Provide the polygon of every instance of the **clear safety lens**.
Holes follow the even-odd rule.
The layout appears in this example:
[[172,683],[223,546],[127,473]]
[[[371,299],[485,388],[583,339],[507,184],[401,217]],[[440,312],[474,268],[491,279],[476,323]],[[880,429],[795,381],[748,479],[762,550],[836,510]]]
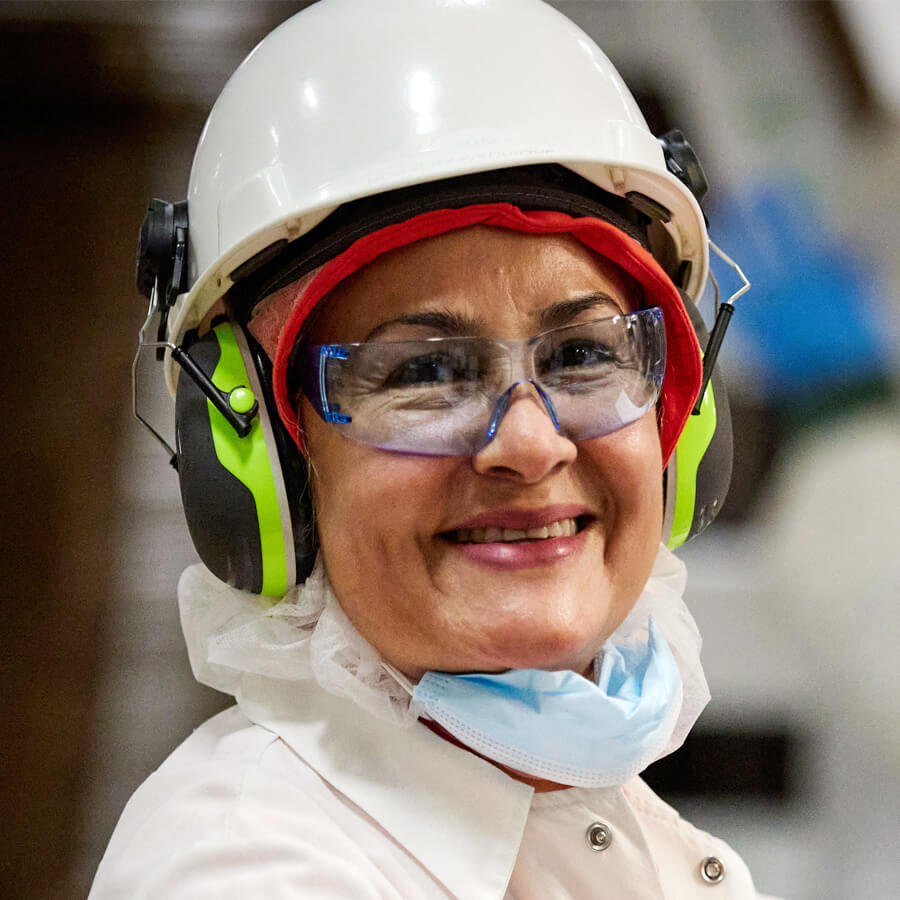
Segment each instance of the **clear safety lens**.
[[532,386],[558,431],[574,441],[608,434],[635,421],[652,407],[659,395],[665,364],[665,337],[661,309],[653,309],[560,327],[526,340],[499,340],[477,337],[456,337],[397,342],[379,341],[356,344],[307,346],[302,353],[303,391],[324,420],[334,423],[351,439],[390,450],[428,454],[475,454],[493,437],[509,405],[513,389],[523,382]]

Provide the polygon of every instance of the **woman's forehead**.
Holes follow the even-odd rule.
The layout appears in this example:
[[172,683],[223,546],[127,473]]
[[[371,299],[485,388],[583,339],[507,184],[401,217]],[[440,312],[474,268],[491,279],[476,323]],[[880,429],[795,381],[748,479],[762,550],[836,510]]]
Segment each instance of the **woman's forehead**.
[[[416,326],[425,329],[443,319],[448,326],[437,331],[478,333],[486,332],[508,337],[557,325],[555,318],[564,319],[591,311],[596,317],[640,307],[641,293],[635,282],[615,264],[602,258],[568,234],[531,235],[492,226],[472,226],[397,248],[385,253],[335,287],[314,312],[303,332],[314,342],[346,342],[366,340],[397,327]],[[562,310],[554,317],[553,309]]]

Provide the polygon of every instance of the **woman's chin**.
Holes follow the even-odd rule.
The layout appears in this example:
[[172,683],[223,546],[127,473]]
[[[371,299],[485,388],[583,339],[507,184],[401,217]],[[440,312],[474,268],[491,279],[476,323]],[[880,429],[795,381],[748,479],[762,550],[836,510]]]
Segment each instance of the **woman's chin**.
[[[448,671],[493,672],[520,669],[570,670],[582,673],[590,669],[595,655],[627,612],[628,598],[621,597],[600,565],[586,572],[576,565],[564,571],[537,568],[518,573],[477,570],[455,571],[451,577],[439,578],[439,589],[426,600],[419,594],[419,609],[431,609],[427,658],[420,657],[420,662],[441,664],[424,666]],[[440,634],[440,642],[432,638]]]
[[594,633],[587,633],[583,628],[576,631],[557,628],[536,628],[513,629],[505,629],[501,632],[495,631],[483,637],[478,646],[478,656],[482,663],[471,666],[470,671],[488,671],[493,672],[520,669],[570,670],[583,674],[592,670],[593,660],[603,643]]

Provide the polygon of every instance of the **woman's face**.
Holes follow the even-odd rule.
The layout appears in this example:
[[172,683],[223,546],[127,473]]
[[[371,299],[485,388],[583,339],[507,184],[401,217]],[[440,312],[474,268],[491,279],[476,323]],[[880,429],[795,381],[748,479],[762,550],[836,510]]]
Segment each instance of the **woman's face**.
[[[330,581],[340,604],[357,629],[392,664],[413,678],[427,671],[498,671],[515,668],[588,670],[597,651],[630,610],[646,582],[657,551],[662,521],[661,457],[654,411],[614,434],[574,443],[557,433],[533,389],[523,384],[518,389],[494,439],[474,456],[420,456],[387,451],[347,439],[302,400],[301,419],[313,468],[318,534]],[[317,312],[306,334],[313,343],[419,339],[448,335],[441,322],[452,322],[474,335],[523,339],[553,326],[604,317],[634,308],[625,276],[569,236],[536,236],[476,225],[386,253],[337,287]],[[494,529],[548,529],[549,538],[519,542]],[[409,321],[423,313],[440,313],[423,324]]]

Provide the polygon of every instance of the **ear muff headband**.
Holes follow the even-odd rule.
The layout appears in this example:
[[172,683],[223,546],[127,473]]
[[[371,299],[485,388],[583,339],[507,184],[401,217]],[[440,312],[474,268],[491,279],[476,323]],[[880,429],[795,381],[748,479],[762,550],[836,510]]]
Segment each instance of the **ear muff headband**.
[[189,378],[180,378],[176,399],[176,435],[179,473],[184,509],[192,539],[206,566],[223,581],[253,593],[280,598],[297,580],[298,554],[293,534],[298,517],[291,508],[301,501],[301,490],[292,502],[283,477],[283,469],[265,398],[263,382],[259,377],[247,340],[238,326],[223,321],[190,348],[191,359],[208,373],[216,387],[234,398],[239,388],[250,389],[259,400],[259,412],[248,435],[242,438]]

